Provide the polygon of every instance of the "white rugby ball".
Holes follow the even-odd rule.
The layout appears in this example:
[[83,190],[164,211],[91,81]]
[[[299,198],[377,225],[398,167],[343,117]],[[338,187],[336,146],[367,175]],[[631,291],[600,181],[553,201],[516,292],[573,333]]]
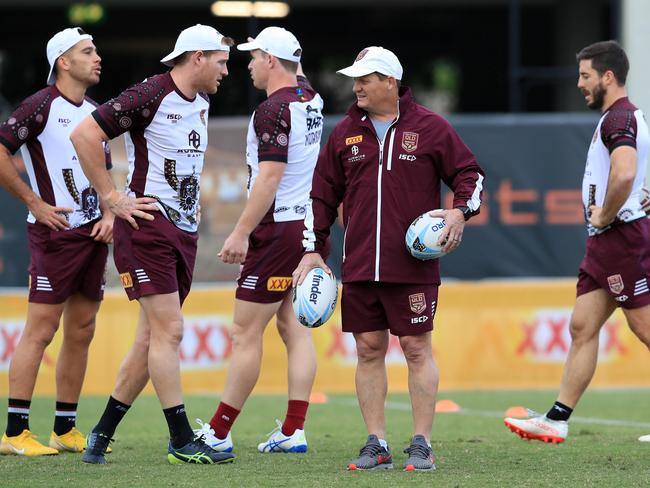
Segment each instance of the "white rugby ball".
[[439,238],[444,229],[446,224],[445,220],[439,217],[431,217],[427,211],[415,219],[411,224],[407,230],[405,238],[406,247],[411,255],[416,258],[422,260],[430,260],[439,258],[447,254],[442,251],[442,246],[438,245]]
[[316,328],[321,326],[330,318],[334,311],[336,306],[338,294],[338,289],[336,280],[331,277],[321,268],[317,267],[310,270],[301,284],[294,287],[293,294],[293,306],[294,312],[299,322],[306,327],[311,328]]

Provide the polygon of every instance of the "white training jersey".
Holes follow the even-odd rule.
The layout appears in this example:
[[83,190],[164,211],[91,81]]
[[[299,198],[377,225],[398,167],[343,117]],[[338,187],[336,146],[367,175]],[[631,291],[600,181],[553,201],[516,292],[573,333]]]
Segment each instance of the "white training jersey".
[[259,161],[275,161],[287,164],[272,204],[261,223],[291,221],[304,219],[309,196],[314,168],[318,157],[323,124],[323,100],[304,77],[298,77],[298,86],[282,88],[271,94],[253,113],[248,128],[246,157],[249,173],[248,189],[249,195],[259,173]]
[[192,100],[186,98],[175,85],[170,74],[166,73],[154,76],[129,88],[117,97],[98,107],[92,115],[110,139],[125,132],[129,170],[127,186],[130,195],[138,197],[145,196],[155,198],[162,214],[181,230],[195,233],[198,227],[197,216],[200,193],[200,180],[208,138],[207,126],[209,102],[206,94],[199,94]]
[[[650,135],[644,114],[631,103],[628,98],[624,97],[616,101],[602,116],[595,131],[588,153],[582,188],[582,196],[586,216],[590,205],[602,207],[605,199],[611,166],[610,158],[613,151],[620,146],[629,146],[635,148],[637,152],[637,170],[630,195],[617,214],[614,225],[624,222],[629,222],[646,216],[640,202],[641,198],[641,192],[646,172],[646,160],[650,143]],[[588,229],[589,235],[595,235],[607,231],[611,226],[602,229],[596,229],[588,223]]]
[[[33,191],[44,201],[53,206],[71,208],[72,212],[64,215],[72,228],[76,228],[101,218],[98,195],[81,169],[75,149],[70,140],[70,134],[80,121],[94,110],[97,104],[87,97],[80,104],[69,100],[53,85],[43,89],[26,99],[0,127],[0,142],[12,153],[20,149]],[[106,164],[110,169],[110,149],[105,143]],[[37,219],[30,212],[26,220],[30,223],[35,223]]]

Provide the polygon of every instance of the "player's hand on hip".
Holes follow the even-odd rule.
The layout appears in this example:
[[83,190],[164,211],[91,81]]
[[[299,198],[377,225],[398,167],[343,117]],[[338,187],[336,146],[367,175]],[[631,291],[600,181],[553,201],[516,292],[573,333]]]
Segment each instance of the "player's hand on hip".
[[32,205],[28,207],[30,211],[37,221],[56,231],[66,229],[70,227],[70,225],[65,214],[73,213],[73,209],[65,207],[58,207],[50,205],[42,200],[41,198],[37,198]]
[[90,236],[94,238],[95,241],[102,242],[109,244],[113,242],[113,228],[115,215],[109,210],[105,210],[101,219],[95,223],[91,232]]
[[331,270],[325,263],[320,254],[316,252],[311,252],[303,255],[302,259],[292,274],[293,281],[292,282],[294,287],[301,284],[304,280],[304,279],[311,269],[318,267],[322,268],[326,273],[333,277],[333,274]]
[[137,230],[139,227],[135,218],[140,218],[145,220],[154,221],[154,216],[148,212],[160,210],[154,203],[157,201],[154,198],[146,197],[133,198],[124,193],[113,190],[104,201],[112,213],[117,217],[127,220],[132,227]]
[[233,231],[227,239],[218,255],[222,260],[223,262],[228,264],[243,263],[247,254],[249,243],[249,236],[244,234]]
[[465,220],[463,213],[460,209],[449,209],[445,210],[440,209],[429,212],[429,216],[443,218],[445,221],[445,227],[439,239],[438,244],[443,246],[442,249],[445,253],[451,252],[460,246],[464,230]]
[[606,227],[613,222],[611,221],[613,220],[605,218],[602,212],[603,210],[602,208],[594,205],[590,205],[589,210],[590,214],[589,221],[594,228],[600,229]]

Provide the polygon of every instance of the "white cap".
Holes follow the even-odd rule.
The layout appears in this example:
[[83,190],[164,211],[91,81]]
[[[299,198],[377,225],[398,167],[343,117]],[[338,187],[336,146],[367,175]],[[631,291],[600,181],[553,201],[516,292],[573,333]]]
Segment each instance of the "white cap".
[[47,85],[53,85],[55,82],[54,68],[57,60],[60,56],[79,42],[86,39],[93,40],[92,36],[86,33],[81,29],[77,27],[73,27],[71,28],[67,28],[57,33],[48,41],[46,49],[47,57],[50,67],[47,80]]
[[281,59],[296,62],[300,62],[302,49],[296,37],[289,31],[283,28],[277,27],[267,27],[260,32],[256,38],[249,42],[237,45],[237,49],[241,51],[250,51],[258,49]]
[[354,63],[350,66],[336,72],[352,78],[361,77],[375,72],[401,80],[403,73],[403,69],[396,55],[391,51],[382,47],[372,46],[362,50],[357,56]]
[[186,52],[195,51],[210,51],[217,50],[229,52],[230,46],[223,43],[224,36],[212,27],[199,24],[185,29],[179,34],[173,51],[159,61],[168,66],[173,66],[172,61],[179,56]]

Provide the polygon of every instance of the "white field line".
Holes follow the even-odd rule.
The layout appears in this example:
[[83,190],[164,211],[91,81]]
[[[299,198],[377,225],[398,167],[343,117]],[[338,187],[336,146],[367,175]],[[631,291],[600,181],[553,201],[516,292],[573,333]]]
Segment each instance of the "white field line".
[[[616,419],[606,419],[591,417],[571,416],[571,423],[576,423],[600,425],[613,426],[631,427],[643,429],[650,429],[650,422],[641,422]],[[477,416],[502,419],[505,417],[504,412],[499,411],[481,410],[461,408],[460,412],[454,412],[459,415]],[[389,401],[385,403],[386,409],[404,411],[410,411],[412,406],[408,403],[402,402]],[[340,405],[353,406],[358,407],[358,403],[354,400],[330,397],[330,403],[334,403]]]

